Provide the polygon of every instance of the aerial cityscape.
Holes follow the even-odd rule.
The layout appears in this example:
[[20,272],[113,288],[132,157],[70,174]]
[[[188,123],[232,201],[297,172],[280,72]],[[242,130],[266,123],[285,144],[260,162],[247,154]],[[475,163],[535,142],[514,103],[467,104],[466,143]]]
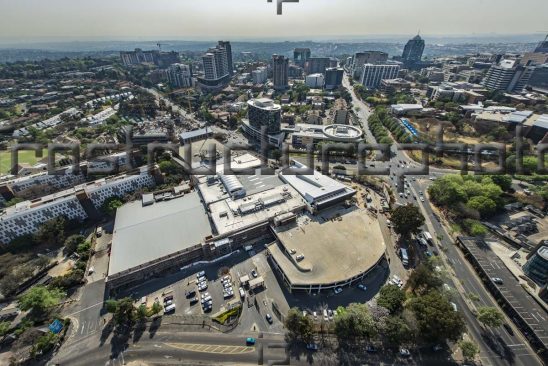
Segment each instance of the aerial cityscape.
[[159,1],[123,0],[90,4],[65,0],[24,0],[0,6],[3,14],[0,26],[0,365],[129,365],[437,365],[532,366],[548,364],[548,36],[548,2],[528,0],[520,8],[508,0],[463,1],[458,5],[422,0],[384,2],[351,0]]

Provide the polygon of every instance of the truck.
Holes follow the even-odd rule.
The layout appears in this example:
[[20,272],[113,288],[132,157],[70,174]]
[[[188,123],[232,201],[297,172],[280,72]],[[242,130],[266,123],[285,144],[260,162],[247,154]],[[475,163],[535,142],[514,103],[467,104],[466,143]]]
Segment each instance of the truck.
[[407,250],[405,248],[401,248],[400,251],[400,255],[402,260],[402,264],[405,266],[407,266],[409,264],[409,260]]

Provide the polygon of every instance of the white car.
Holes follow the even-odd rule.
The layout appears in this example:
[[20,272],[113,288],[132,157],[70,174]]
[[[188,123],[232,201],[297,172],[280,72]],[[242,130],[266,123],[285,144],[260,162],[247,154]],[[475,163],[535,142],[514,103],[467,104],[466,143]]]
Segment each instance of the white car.
[[337,294],[341,293],[343,290],[341,287],[338,287],[334,289],[334,293]]
[[423,196],[421,196],[420,199],[421,202],[425,202],[425,200]]

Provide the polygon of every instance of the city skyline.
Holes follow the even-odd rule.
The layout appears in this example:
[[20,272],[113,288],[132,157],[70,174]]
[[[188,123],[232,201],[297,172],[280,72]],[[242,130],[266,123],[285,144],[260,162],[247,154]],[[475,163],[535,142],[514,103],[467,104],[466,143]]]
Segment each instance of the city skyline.
[[[16,3],[3,4],[4,21],[0,25],[0,41],[29,41],[63,39],[120,39],[165,38],[184,39],[243,38],[247,39],[345,37],[416,34],[419,30],[423,34],[455,36],[469,34],[531,34],[544,31],[545,15],[548,11],[548,3],[541,0],[526,0],[517,7],[509,0],[498,1],[490,0],[478,1],[466,0],[454,4],[422,0],[413,1],[413,7],[402,0],[396,0],[389,3],[374,0],[367,2],[356,0],[335,1],[329,0],[302,0],[298,3],[284,3],[284,15],[276,15],[275,4],[260,0],[210,0],[194,3],[188,1],[172,2],[163,0],[152,3],[124,0],[112,4],[102,0],[89,4],[74,3],[67,0],[52,0],[46,4],[33,0],[24,0]],[[317,24],[330,24],[330,29],[324,29],[319,34]],[[494,9],[497,9],[497,17],[484,17]],[[261,17],[260,23],[254,21],[255,17]],[[438,15],[424,18],[423,14]]]

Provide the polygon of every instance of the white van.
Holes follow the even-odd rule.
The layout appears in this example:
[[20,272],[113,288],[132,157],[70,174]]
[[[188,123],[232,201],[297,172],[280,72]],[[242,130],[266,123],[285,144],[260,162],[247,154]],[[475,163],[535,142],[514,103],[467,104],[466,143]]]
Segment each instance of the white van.
[[174,304],[172,304],[165,307],[164,313],[171,313],[175,311],[176,307],[176,305]]
[[239,291],[241,299],[244,299],[245,297],[245,292],[243,288],[241,287],[240,286]]

